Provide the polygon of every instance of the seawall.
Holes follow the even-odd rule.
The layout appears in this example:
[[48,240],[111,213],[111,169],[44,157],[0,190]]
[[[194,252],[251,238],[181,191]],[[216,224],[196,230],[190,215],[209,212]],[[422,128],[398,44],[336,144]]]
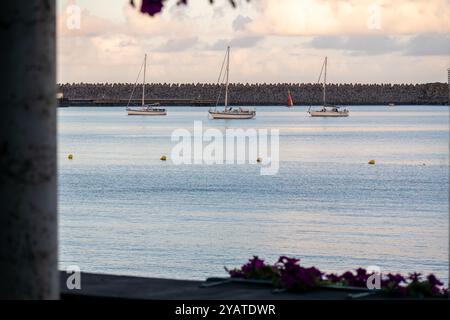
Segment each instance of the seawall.
[[[328,84],[326,90],[328,103],[340,105],[382,105],[386,104],[409,105],[449,105],[449,87],[447,83],[440,83],[413,84]],[[290,83],[268,84],[243,84],[235,83],[229,85],[229,99],[231,105],[286,105],[288,89],[290,91],[295,105],[318,105],[322,103],[322,86],[318,84],[294,84]],[[133,91],[131,104],[140,104],[141,87],[137,87],[133,90],[133,84],[81,84],[59,84],[58,89],[63,95],[63,104],[74,105],[126,105]],[[224,88],[216,84],[196,83],[198,84],[146,84],[145,97],[147,103],[159,102],[163,105],[208,105],[223,104]]]

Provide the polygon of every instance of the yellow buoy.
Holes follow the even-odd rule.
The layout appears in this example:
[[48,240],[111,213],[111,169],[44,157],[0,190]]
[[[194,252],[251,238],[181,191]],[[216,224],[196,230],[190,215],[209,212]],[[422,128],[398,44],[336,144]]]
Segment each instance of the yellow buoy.
[[369,160],[368,164],[374,165],[375,164],[375,160]]
[[161,161],[166,161],[167,159],[168,158],[164,155],[163,154],[160,158]]
[[262,162],[262,158],[260,157],[259,157],[255,160],[259,163]]
[[73,159],[73,155],[71,154],[69,154],[68,157],[69,160],[72,160]]

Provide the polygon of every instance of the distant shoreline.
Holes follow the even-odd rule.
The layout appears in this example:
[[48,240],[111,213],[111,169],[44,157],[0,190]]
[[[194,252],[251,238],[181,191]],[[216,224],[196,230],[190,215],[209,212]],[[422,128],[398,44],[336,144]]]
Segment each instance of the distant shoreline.
[[[110,107],[119,108],[124,108],[128,105],[124,104],[96,104],[92,103],[82,104],[71,104],[70,102],[66,102],[62,103],[58,100],[58,107],[62,108],[75,107],[90,108],[95,107],[106,108]],[[395,104],[394,106],[390,106],[387,104],[346,104],[344,105],[336,105],[339,106],[359,106],[368,107],[385,106],[389,107],[414,106],[428,106],[433,107],[450,106],[446,104]],[[191,105],[183,104],[172,104],[162,103],[159,105],[166,107],[183,107],[188,108],[192,107],[196,108],[207,107],[214,107],[217,105],[203,105],[189,104]],[[235,106],[258,107],[287,107],[283,104],[271,104],[273,105],[266,104],[262,105],[240,104],[231,104]],[[317,106],[321,106],[321,104],[294,104],[293,107],[302,107]],[[139,106],[142,104],[130,104],[130,106]],[[222,104],[218,104],[217,107],[219,108],[225,106]]]
[[[449,85],[445,83],[438,83],[412,84],[326,84],[327,103],[340,105],[449,105]],[[321,84],[229,84],[229,103],[238,106],[262,106],[285,105],[287,101],[287,91],[291,92],[294,105],[321,105],[323,92]],[[141,104],[140,96],[142,92],[131,84],[81,84],[58,84],[59,95],[63,97],[58,100],[60,106],[122,106],[127,105],[130,99],[130,105],[137,105]],[[224,87],[217,84],[196,83],[198,84],[147,84],[145,91],[145,103],[153,103],[158,102],[164,106],[211,106],[223,104]],[[133,97],[129,99],[133,91]]]

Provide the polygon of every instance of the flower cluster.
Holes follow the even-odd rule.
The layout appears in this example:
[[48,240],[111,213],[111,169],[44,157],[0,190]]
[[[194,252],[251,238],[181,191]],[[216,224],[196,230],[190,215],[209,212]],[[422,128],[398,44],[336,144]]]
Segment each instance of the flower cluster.
[[[239,269],[226,270],[232,278],[239,278],[257,280],[270,280],[276,288],[283,288],[292,291],[302,292],[316,289],[324,285],[330,284],[344,286],[367,288],[367,284],[369,279],[373,274],[362,268],[358,268],[355,273],[350,271],[345,272],[339,275],[333,273],[329,274],[325,274],[318,269],[314,267],[305,268],[299,264],[299,259],[281,256],[273,266],[265,264],[264,261],[255,256]],[[390,273],[380,277],[381,292],[389,296],[422,298],[427,297],[435,298],[448,296],[448,289],[443,287],[443,283],[432,274],[428,275],[424,280],[420,273],[413,273],[406,277],[399,274],[394,274]]]
[[356,268],[356,274],[350,271],[345,271],[342,275],[330,274],[326,275],[326,278],[329,282],[348,286],[357,287],[366,287],[366,285],[367,281],[371,274],[368,274],[366,270],[362,268],[358,268],[357,270]]
[[[448,289],[443,288],[443,283],[432,274],[428,275],[423,281],[420,273],[412,273],[407,277],[397,274],[389,273],[380,278],[381,291],[390,296],[403,297],[414,297],[418,298],[427,297],[440,297],[448,295]],[[329,274],[324,278],[330,283],[349,286],[367,288],[367,281],[372,274],[367,272],[365,269],[360,268],[356,270],[356,274],[348,271],[339,276],[335,274]]]
[[241,278],[257,280],[272,280],[278,275],[278,271],[274,266],[266,265],[263,260],[259,259],[258,256],[255,256],[251,259],[249,259],[248,263],[244,265],[239,269],[228,270],[225,266],[225,270],[229,273],[230,277],[237,278]]
[[420,273],[413,273],[408,275],[408,280],[409,280],[405,288],[398,293],[401,295],[421,298],[422,297],[433,297],[448,296],[448,288],[444,288],[443,283],[432,274],[429,274],[423,281]]
[[316,288],[320,285],[322,281],[322,277],[323,273],[319,270],[314,267],[306,268],[299,265],[299,259],[293,258],[289,258],[285,256],[281,256],[276,264],[276,268],[278,269],[279,273],[279,280],[275,283],[279,287],[285,288],[289,290],[296,291],[308,291]]
[[[140,9],[141,13],[148,14],[153,17],[156,14],[161,12],[163,8],[165,0],[142,0]],[[188,0],[178,0],[176,5],[186,5],[188,4]],[[228,0],[232,7],[235,8],[236,4],[235,0]],[[130,0],[130,5],[134,7],[135,7],[135,2],[134,0]],[[212,0],[208,0],[211,4],[215,1]]]
[[405,285],[406,285],[406,278],[399,274],[394,274],[388,273],[381,281],[381,287],[383,291],[387,294],[391,296],[398,296],[403,297],[408,295],[407,289]]

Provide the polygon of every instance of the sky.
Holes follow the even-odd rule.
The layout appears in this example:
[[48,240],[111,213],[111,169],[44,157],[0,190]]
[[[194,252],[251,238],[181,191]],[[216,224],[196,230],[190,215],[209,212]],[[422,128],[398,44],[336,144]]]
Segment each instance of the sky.
[[215,0],[213,5],[207,0],[188,0],[188,6],[177,5],[177,0],[166,0],[163,12],[152,17],[138,12],[140,0],[135,0],[138,8],[133,8],[127,0],[57,0],[57,46],[59,83],[102,83],[135,82],[145,53],[147,53],[147,83],[212,83],[217,82],[226,47],[231,45],[230,82],[251,83],[316,83],[324,57],[328,57],[327,81],[333,83],[412,83],[447,82],[447,70],[450,66],[450,0],[236,0],[237,6],[234,10],[227,0]]

